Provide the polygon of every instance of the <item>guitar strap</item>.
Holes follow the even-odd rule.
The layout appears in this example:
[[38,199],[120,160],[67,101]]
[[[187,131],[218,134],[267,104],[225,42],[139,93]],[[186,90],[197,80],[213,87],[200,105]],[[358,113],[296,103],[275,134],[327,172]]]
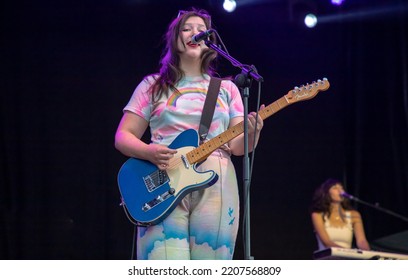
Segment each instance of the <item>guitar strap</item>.
[[215,108],[216,102],[218,96],[221,83],[222,79],[214,77],[211,77],[206,97],[200,122],[199,129],[198,133],[200,138],[200,143],[204,142],[208,134],[209,129],[212,121]]

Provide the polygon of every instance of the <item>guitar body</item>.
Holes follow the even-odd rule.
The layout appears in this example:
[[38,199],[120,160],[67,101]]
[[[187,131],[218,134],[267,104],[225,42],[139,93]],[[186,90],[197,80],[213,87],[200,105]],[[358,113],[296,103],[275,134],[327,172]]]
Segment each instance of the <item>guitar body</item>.
[[131,221],[144,225],[151,225],[159,223],[170,214],[172,210],[176,207],[183,197],[195,190],[208,187],[214,184],[218,179],[218,175],[212,170],[201,172],[196,170],[197,164],[189,164],[184,156],[198,146],[198,135],[195,130],[191,129],[183,132],[168,146],[178,151],[173,159],[173,164],[170,162],[168,170],[163,171],[159,170],[157,166],[148,161],[132,158],[128,159],[122,166],[118,174],[118,183],[124,206],[128,214]]

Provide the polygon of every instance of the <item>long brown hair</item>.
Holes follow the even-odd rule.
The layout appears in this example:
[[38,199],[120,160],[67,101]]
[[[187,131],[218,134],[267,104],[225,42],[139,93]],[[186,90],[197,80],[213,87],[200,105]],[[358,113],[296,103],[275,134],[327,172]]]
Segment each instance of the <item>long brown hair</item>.
[[[211,18],[207,11],[200,9],[192,8],[191,10],[180,12],[178,17],[173,20],[170,24],[164,38],[166,44],[160,61],[160,70],[158,75],[153,75],[154,81],[150,89],[153,99],[152,97],[153,102],[159,100],[163,94],[168,94],[169,89],[173,91],[177,91],[175,86],[180,79],[184,76],[184,72],[180,69],[180,58],[177,43],[181,29],[189,17],[196,16],[202,18],[206,26],[207,30],[212,28]],[[203,51],[201,57],[201,73],[212,75],[215,73],[215,58],[217,57],[217,53],[209,48]],[[211,42],[216,43],[216,37],[212,33],[209,38]]]
[[[329,178],[324,182],[315,190],[310,208],[310,213],[317,212],[330,216],[331,212],[330,211],[331,198],[329,192],[330,188],[337,184],[343,185],[338,179]],[[349,199],[345,198],[341,203],[341,206],[346,210],[353,210],[352,206]]]

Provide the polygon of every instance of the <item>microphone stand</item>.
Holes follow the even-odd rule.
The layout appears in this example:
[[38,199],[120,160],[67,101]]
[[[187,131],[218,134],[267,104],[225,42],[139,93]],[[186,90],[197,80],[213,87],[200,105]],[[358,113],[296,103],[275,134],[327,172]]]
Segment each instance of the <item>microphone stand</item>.
[[242,70],[244,75],[249,76],[259,82],[263,82],[263,77],[259,75],[254,67],[252,65],[248,70],[248,66],[246,66],[241,63],[232,57],[227,53],[209,40],[204,40],[205,44],[210,48],[214,50],[219,54],[231,62],[232,65],[237,67],[241,69]]
[[249,153],[248,146],[248,108],[249,88],[251,85],[253,79],[259,82],[263,82],[263,78],[257,73],[254,66],[249,67],[242,64],[227,53],[214,44],[209,40],[204,40],[206,45],[231,62],[233,66],[239,67],[242,71],[235,80],[239,88],[243,89],[244,117],[244,146],[243,169],[243,178],[244,200],[244,235],[245,239],[244,250],[244,260],[251,260],[255,259],[251,256],[250,243],[250,195],[249,191],[250,179]]
[[392,211],[379,206],[378,203],[374,204],[369,203],[362,200],[351,195],[347,195],[347,199],[348,197],[349,199],[365,205],[370,207],[388,214],[401,219],[406,222],[408,222],[408,218],[396,213]]

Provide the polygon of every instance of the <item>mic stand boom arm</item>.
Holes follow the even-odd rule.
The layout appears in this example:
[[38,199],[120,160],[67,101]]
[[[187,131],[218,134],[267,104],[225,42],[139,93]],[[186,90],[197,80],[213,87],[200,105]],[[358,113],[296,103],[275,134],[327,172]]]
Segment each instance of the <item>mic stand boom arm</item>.
[[221,49],[216,45],[210,41],[208,40],[204,40],[205,44],[210,48],[214,50],[219,54],[231,62],[232,65],[237,67],[241,69],[242,70],[244,74],[248,75],[255,80],[259,82],[263,82],[263,77],[258,74],[253,67],[249,69],[241,63],[232,57],[227,53]]
[[353,196],[351,196],[350,199],[355,201],[357,202],[373,208],[381,211],[388,214],[399,218],[406,222],[408,222],[408,218],[394,212],[387,209],[383,208],[378,205],[378,203],[374,204],[369,203],[362,200]]

